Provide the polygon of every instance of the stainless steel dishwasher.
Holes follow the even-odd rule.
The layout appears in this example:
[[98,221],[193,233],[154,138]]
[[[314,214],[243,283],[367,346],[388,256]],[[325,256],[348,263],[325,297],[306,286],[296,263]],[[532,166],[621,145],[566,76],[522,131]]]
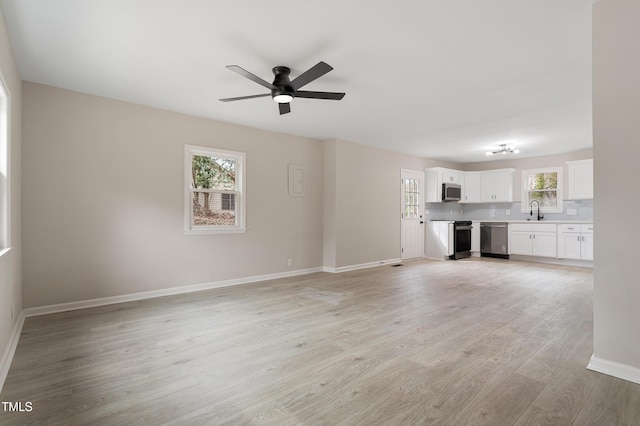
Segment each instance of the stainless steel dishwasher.
[[480,248],[481,256],[486,257],[495,257],[509,259],[508,248],[508,224],[505,222],[482,222],[480,226]]

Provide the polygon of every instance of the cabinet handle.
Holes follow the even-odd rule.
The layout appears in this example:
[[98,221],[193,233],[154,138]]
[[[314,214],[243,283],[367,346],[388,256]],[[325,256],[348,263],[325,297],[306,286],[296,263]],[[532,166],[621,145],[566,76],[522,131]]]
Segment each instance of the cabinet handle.
[[580,235],[579,237],[578,235],[577,240],[580,241],[581,237],[580,239]]

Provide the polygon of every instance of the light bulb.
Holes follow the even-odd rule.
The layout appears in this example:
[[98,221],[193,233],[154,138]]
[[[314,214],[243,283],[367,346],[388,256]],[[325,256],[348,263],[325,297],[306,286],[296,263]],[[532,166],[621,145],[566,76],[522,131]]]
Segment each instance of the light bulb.
[[293,98],[293,96],[286,94],[280,94],[273,96],[273,100],[278,103],[289,103]]

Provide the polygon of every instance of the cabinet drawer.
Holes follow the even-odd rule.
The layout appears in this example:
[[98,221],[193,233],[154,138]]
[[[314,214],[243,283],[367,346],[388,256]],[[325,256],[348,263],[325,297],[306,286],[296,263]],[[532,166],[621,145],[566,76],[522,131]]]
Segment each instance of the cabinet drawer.
[[581,232],[584,233],[593,233],[593,224],[582,224],[580,228]]
[[510,223],[507,228],[511,231],[517,231],[530,232],[532,229],[532,225],[528,223],[524,224],[520,223]]
[[577,224],[559,224],[558,227],[558,232],[565,233],[575,232],[577,233],[581,232],[581,226],[583,225]]
[[547,224],[535,223],[531,225],[533,226],[532,230],[535,232],[556,232],[557,230],[557,225],[555,224]]
[[[515,231],[534,232],[556,232],[556,224],[529,223],[510,223],[509,226],[509,230]],[[576,232],[580,232],[578,227]]]

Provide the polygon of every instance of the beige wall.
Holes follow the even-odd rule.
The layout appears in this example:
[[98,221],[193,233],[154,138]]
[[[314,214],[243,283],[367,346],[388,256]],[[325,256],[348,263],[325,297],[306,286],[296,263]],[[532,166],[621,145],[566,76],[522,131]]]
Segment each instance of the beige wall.
[[[112,296],[318,267],[322,267],[323,145],[321,141],[222,123],[26,82],[23,86],[24,106],[24,172],[23,193],[24,253],[24,303],[30,307]],[[247,152],[247,232],[243,234],[219,235],[185,235],[183,231],[184,144],[200,145]],[[305,166],[306,197],[289,197],[287,180],[289,163]],[[287,258],[293,258],[293,267],[287,267]]]
[[[319,267],[340,268],[394,259],[400,257],[400,169],[423,170],[426,165],[451,166],[357,144],[337,140],[319,141],[227,124],[26,82],[24,86],[24,163],[29,167],[24,179],[24,287],[25,307],[32,307],[154,290]],[[247,234],[237,235],[185,236],[183,232],[183,144],[201,145],[247,152]],[[290,162],[306,166],[307,197],[301,198],[287,197],[287,166]],[[293,258],[294,267],[287,267],[287,258]]]
[[[0,11],[0,73],[9,92],[10,98],[10,132],[9,145],[10,155],[9,159],[10,213],[9,233],[11,250],[0,258],[0,363],[4,360],[3,357],[8,346],[12,331],[22,308],[21,265],[21,125],[21,82],[11,48],[3,16]],[[13,304],[14,318],[11,314]],[[0,364],[0,369],[4,366]]]
[[636,226],[640,210],[640,200],[637,195],[640,182],[640,51],[637,44],[640,39],[640,2],[636,0],[601,0],[593,5],[593,109],[594,113],[595,233],[594,300],[594,357],[640,369],[640,276],[636,266],[638,261],[637,244],[640,239],[640,227]]
[[[519,159],[515,158],[513,159],[474,163],[468,163],[460,165],[460,170],[469,171],[478,171],[495,169],[510,168],[517,169],[514,174],[513,189],[513,199],[515,203],[521,201],[521,171],[528,169],[548,167],[557,167],[559,166],[564,168],[563,175],[564,188],[568,188],[569,184],[568,179],[568,170],[567,161],[573,161],[593,158],[593,150],[589,149],[562,154],[546,156]],[[565,191],[563,196],[567,197],[567,192]]]
[[422,159],[362,145],[338,140],[325,142],[325,168],[330,164],[330,170],[325,169],[327,173],[333,172],[334,177],[325,175],[325,198],[326,208],[331,217],[324,219],[329,226],[325,233],[334,234],[324,241],[333,246],[325,247],[325,254],[330,253],[335,257],[334,265],[325,265],[339,268],[400,258],[400,181],[402,168],[422,171],[426,162]]

